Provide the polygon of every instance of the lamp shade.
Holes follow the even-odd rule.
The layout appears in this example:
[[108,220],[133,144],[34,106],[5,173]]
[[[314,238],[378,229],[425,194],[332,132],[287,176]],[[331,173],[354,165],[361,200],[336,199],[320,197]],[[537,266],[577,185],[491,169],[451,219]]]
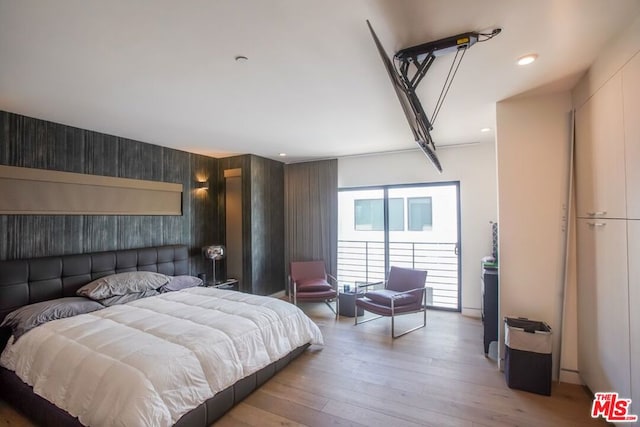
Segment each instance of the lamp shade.
[[222,245],[212,245],[203,247],[203,255],[206,259],[217,260],[224,258],[226,251],[225,247]]

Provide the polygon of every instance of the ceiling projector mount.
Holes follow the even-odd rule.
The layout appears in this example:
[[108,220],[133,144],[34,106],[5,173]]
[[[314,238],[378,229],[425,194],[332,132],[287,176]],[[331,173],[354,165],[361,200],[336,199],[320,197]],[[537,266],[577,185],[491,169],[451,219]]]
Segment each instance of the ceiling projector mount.
[[[397,52],[394,56],[395,64],[391,62],[370,23],[366,21],[379,53],[395,89],[417,143],[432,162],[438,171],[442,173],[442,167],[435,153],[435,146],[430,134],[433,129],[433,124],[445,99],[462,60],[467,49],[477,43],[487,41],[502,32],[500,28],[494,29],[490,33],[468,32],[403,49]],[[426,115],[416,93],[416,89],[437,57],[451,53],[455,53],[455,55],[432,115],[430,120]]]

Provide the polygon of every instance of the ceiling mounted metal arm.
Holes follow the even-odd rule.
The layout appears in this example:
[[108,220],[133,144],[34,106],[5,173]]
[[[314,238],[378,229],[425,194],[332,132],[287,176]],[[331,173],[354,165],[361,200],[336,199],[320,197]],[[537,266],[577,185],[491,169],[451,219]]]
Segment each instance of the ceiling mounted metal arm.
[[[419,55],[409,56],[396,54],[395,59],[398,63],[396,69],[406,85],[407,91],[411,93],[416,97],[415,92],[419,84],[425,76],[437,56],[435,51],[423,52]],[[433,114],[430,121],[431,130],[446,97],[456,74],[469,45],[462,45],[455,50],[455,56],[452,63],[435,106]],[[413,75],[409,75],[411,63],[415,66],[416,70]],[[419,57],[423,57],[421,62]]]
[[[431,120],[432,126],[435,121],[447,95],[453,81],[464,56],[467,50],[467,46],[457,51],[442,89],[435,107]],[[460,51],[463,54],[459,55]]]
[[[403,59],[395,58],[399,63],[397,66],[399,73],[402,77],[407,87],[412,90],[415,90],[435,60],[435,56],[431,53],[425,56],[422,62],[416,57],[407,58]],[[416,70],[412,76],[409,75],[410,67],[411,63],[415,66]]]
[[429,54],[421,63],[416,56],[413,61],[414,65],[416,66],[417,70],[412,80],[411,79],[411,84],[415,89],[419,84],[430,68],[433,63],[435,59],[435,55]]
[[[407,91],[416,98],[416,89],[432,65],[436,57],[455,52],[455,56],[439,96],[429,125],[431,129],[447,95],[457,71],[467,49],[479,41],[479,36],[485,36],[487,40],[500,33],[498,28],[488,35],[475,32],[469,32],[400,50],[394,57],[396,62],[395,67],[398,74],[402,79]],[[415,65],[415,72],[410,76],[411,64]]]

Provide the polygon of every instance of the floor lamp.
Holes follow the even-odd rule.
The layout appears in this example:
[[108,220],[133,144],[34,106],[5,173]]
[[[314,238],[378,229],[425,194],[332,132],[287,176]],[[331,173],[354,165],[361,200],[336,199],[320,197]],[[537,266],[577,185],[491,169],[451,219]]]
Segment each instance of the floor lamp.
[[214,285],[217,283],[216,276],[216,261],[224,258],[226,251],[224,245],[212,245],[210,246],[205,246],[203,249],[203,254],[206,259],[210,259],[212,262],[212,270],[213,278],[212,282]]

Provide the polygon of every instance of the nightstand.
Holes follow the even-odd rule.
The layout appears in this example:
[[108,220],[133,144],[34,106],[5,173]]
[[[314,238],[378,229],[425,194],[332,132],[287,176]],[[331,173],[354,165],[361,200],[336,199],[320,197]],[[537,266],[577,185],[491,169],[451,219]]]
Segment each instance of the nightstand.
[[217,283],[209,282],[204,286],[210,287],[214,287],[219,289],[230,290],[238,291],[239,289],[239,283],[237,279],[233,278],[229,278],[224,280],[216,282]]

